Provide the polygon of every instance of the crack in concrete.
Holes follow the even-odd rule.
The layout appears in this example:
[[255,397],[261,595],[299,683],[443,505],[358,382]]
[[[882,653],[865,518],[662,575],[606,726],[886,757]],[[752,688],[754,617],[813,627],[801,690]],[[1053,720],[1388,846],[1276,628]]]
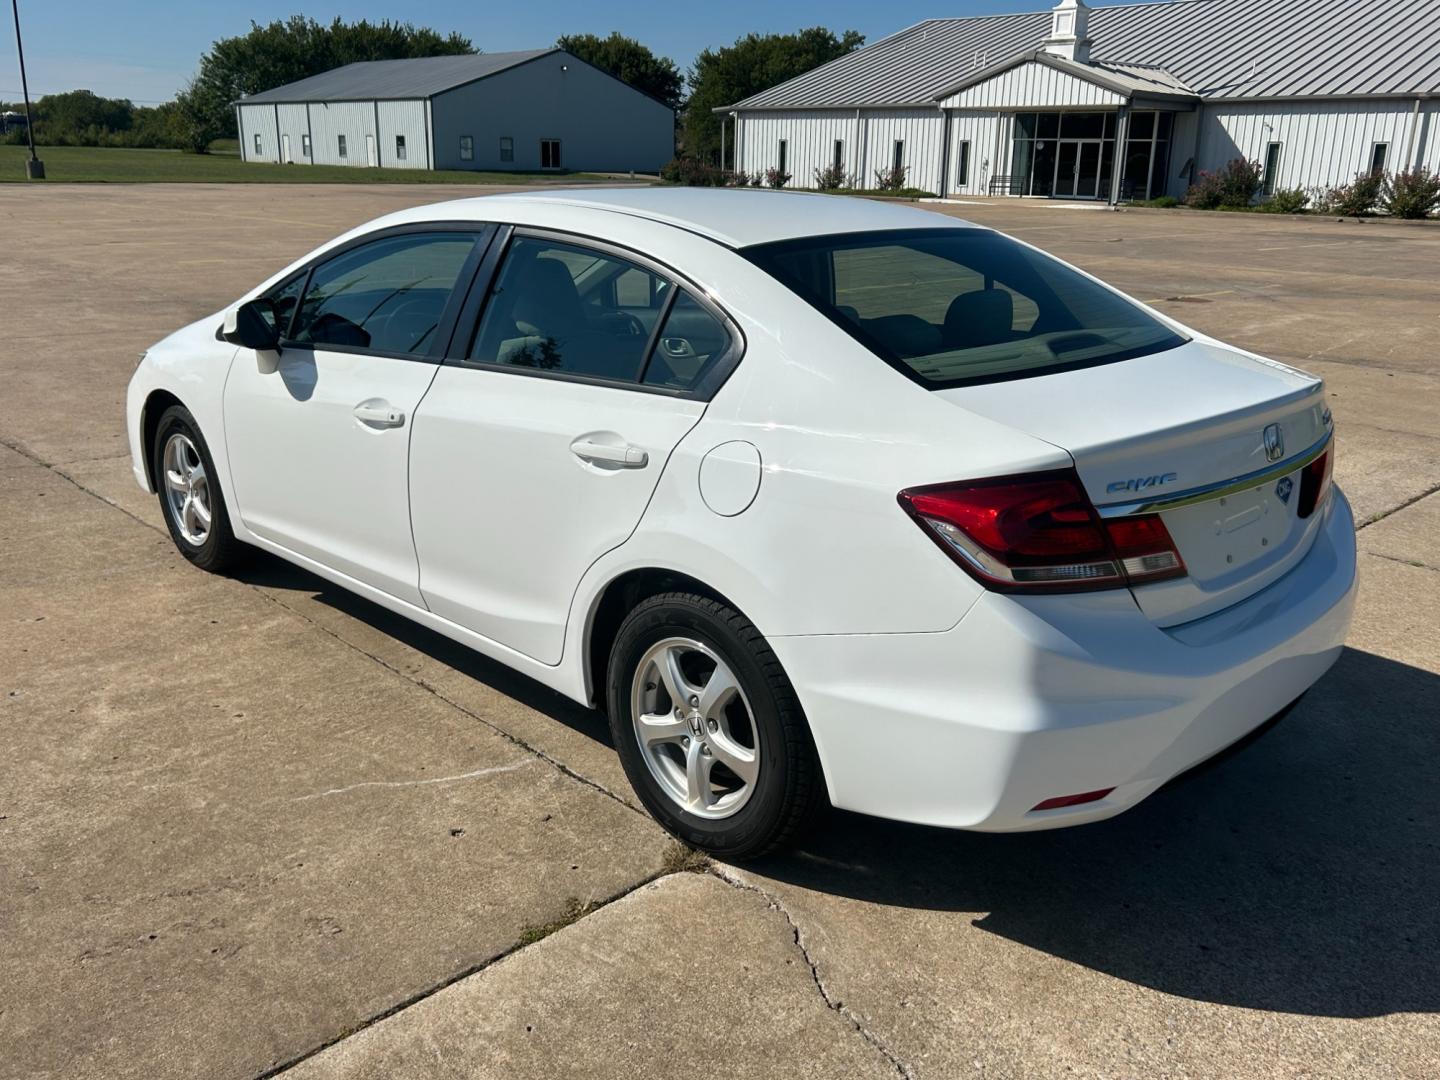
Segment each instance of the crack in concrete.
[[[334,1046],[472,976],[480,973],[523,950],[542,943],[517,941],[514,945],[424,988],[349,1026],[334,1036],[313,1047],[275,1064],[254,1076],[252,1080],[270,1080]],[[582,919],[599,911],[668,875],[662,870],[593,903]],[[576,919],[570,926],[582,920]]]
[[512,772],[535,763],[535,758],[527,758],[520,761],[505,765],[478,769],[470,772],[442,777],[392,781],[364,781],[342,787],[292,798],[291,802],[308,801],[348,793],[356,790],[370,788],[399,788],[442,784],[480,778],[496,774]]
[[708,872],[732,887],[753,892],[763,898],[771,908],[782,915],[791,929],[795,945],[808,968],[813,984],[827,1008],[848,1022],[857,1034],[888,1062],[904,1080],[916,1080],[915,1072],[902,1059],[845,1004],[834,996],[821,977],[817,963],[805,943],[800,926],[791,913],[777,897],[759,886],[738,877],[729,868],[713,863]]
[[1391,508],[1372,515],[1356,527],[1358,532],[1411,506],[1440,491],[1440,482],[1413,497]]
[[1379,558],[1414,568],[1424,569],[1435,572],[1440,572],[1440,567],[1435,566],[1421,561],[1401,558],[1374,551],[1367,550],[1362,548],[1359,554]]

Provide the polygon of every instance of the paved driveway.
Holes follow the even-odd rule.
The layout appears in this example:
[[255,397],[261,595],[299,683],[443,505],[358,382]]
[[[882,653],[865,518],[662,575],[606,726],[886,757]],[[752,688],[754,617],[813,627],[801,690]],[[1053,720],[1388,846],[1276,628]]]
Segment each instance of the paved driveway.
[[947,209],[1018,233],[1213,333],[1321,373],[1329,380],[1340,441],[1338,475],[1362,518],[1362,597],[1349,651],[1286,722],[1247,750],[1105,825],[1013,838],[946,833],[835,815],[805,850],[742,870],[716,866],[698,873],[636,807],[598,719],[505,670],[282,563],[262,558],[240,581],[205,577],[174,554],[153,502],[134,489],[125,455],[122,394],[139,351],[338,231],[394,208],[459,194],[422,187],[64,187],[0,190],[0,820],[0,1076],[256,1077],[290,1069],[311,1076],[671,1077],[695,1074],[895,1077],[1434,1076],[1440,1052],[1440,388],[1440,228],[1156,212],[1111,213],[1003,203]]

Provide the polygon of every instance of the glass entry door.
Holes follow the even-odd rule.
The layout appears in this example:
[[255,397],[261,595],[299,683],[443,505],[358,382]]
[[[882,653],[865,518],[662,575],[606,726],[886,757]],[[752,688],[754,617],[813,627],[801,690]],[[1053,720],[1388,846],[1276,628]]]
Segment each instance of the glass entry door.
[[1100,196],[1099,183],[1101,170],[1102,140],[1083,140],[1061,139],[1058,144],[1055,160],[1054,195],[1064,197],[1094,198]]

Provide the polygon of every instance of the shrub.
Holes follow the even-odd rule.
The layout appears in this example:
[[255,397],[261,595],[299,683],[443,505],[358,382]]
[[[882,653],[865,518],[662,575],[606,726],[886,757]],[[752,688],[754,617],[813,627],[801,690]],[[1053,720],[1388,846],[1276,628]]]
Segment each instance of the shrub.
[[1180,205],[1180,200],[1173,196],[1166,195],[1157,197],[1141,203],[1139,205],[1155,208],[1173,208]]
[[898,192],[906,188],[907,168],[902,165],[884,169],[876,170],[876,189],[883,192]]
[[773,189],[779,189],[784,187],[791,179],[791,174],[784,172],[777,168],[772,167],[765,170],[764,179],[765,184]]
[[1303,189],[1278,189],[1258,208],[1264,212],[1273,213],[1294,214],[1304,212],[1311,199],[1310,194]]
[[733,174],[698,159],[682,157],[673,159],[661,169],[660,176],[665,182],[687,186],[725,186],[732,181]]
[[1385,179],[1379,198],[1379,206],[1392,216],[1408,219],[1422,219],[1440,209],[1440,174],[1431,173],[1428,169],[1421,167],[1395,174]]
[[1327,201],[1331,212],[1346,216],[1362,216],[1373,212],[1381,194],[1384,178],[1382,173],[1367,173],[1363,172],[1358,174],[1350,184],[1335,188],[1330,191]]
[[1221,205],[1223,194],[1222,185],[1218,174],[1202,170],[1198,174],[1195,180],[1187,191],[1183,201],[1187,206],[1204,210],[1215,210]]
[[823,191],[832,191],[848,185],[849,180],[843,166],[836,163],[824,168],[815,168],[814,173],[814,184],[817,189]]

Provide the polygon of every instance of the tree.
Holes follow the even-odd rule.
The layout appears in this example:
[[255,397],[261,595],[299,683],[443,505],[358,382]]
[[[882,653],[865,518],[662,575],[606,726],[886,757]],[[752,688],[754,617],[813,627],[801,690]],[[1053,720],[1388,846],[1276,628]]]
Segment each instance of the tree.
[[406,23],[342,22],[338,17],[327,26],[298,14],[284,21],[276,20],[264,26],[252,22],[248,34],[216,41],[200,61],[199,72],[177,100],[190,146],[201,153],[212,138],[236,136],[233,102],[245,95],[254,94],[353,62],[474,53],[472,41],[454,32],[443,38],[438,32]]
[[684,149],[688,155],[718,160],[722,117],[711,110],[737,102],[858,49],[865,42],[862,34],[848,29],[840,38],[824,27],[812,27],[792,34],[747,35],[730,46],[700,52],[689,74],[690,95],[684,118]]
[[684,80],[676,64],[670,58],[658,56],[647,47],[633,39],[612,31],[608,37],[602,38],[594,34],[564,35],[557,40],[556,45],[634,87],[662,101],[672,109],[679,109],[682,98]]

